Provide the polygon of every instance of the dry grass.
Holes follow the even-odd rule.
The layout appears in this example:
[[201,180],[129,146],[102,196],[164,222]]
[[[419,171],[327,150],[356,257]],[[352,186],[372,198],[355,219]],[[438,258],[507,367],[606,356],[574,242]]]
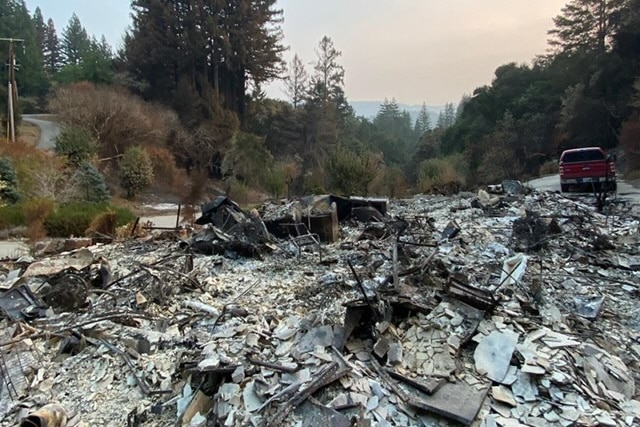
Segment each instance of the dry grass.
[[435,158],[427,160],[421,163],[418,177],[417,190],[422,193],[431,193],[452,194],[459,191],[465,184],[465,178],[463,174],[464,169],[461,158],[453,156],[446,158]]
[[539,171],[539,175],[542,176],[553,175],[559,173],[559,167],[557,161],[550,160],[552,161],[548,161],[541,165]]
[[0,142],[0,155],[11,159],[17,175],[18,183],[18,192],[24,197],[40,197],[55,199],[60,195],[64,193],[65,187],[69,183],[66,179],[64,171],[64,162],[52,153],[43,151],[32,145],[21,140],[14,143]]
[[0,154],[12,158],[13,160],[35,156],[41,157],[45,155],[38,149],[34,146],[26,143],[20,139],[14,143],[8,142],[3,139],[0,142]]
[[116,235],[117,227],[117,216],[116,212],[111,211],[107,211],[99,215],[93,219],[88,229],[86,230],[85,235],[90,236],[97,234],[105,236],[110,236],[112,237]]
[[18,128],[18,139],[24,143],[28,144],[36,147],[39,141],[41,132],[39,127],[33,124],[29,123],[23,121]]
[[45,220],[54,208],[54,201],[47,199],[31,199],[24,204],[24,211],[27,222],[27,236],[31,244],[33,244],[47,235],[44,226]]

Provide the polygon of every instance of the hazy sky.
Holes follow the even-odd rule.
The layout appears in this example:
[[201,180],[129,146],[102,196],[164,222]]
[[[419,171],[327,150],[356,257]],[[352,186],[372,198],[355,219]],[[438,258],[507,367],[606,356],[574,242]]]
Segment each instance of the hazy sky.
[[[490,83],[496,67],[508,62],[529,62],[536,54],[545,53],[547,37],[546,33],[553,25],[552,20],[568,0],[278,0],[284,11],[284,43],[291,48],[285,55],[288,63],[296,52],[306,64],[313,61],[315,47],[324,34],[331,37],[336,47],[343,52],[341,61],[346,71],[346,94],[351,101],[378,100],[394,97],[402,103],[439,105],[449,101],[457,102],[464,93],[471,93],[475,87]],[[122,36],[130,21],[129,0],[26,0],[30,10],[40,6],[46,19],[51,16],[60,32],[75,10],[88,32],[99,36],[103,33],[113,46],[121,45]],[[284,97],[280,83],[268,87],[268,93],[275,97]]]

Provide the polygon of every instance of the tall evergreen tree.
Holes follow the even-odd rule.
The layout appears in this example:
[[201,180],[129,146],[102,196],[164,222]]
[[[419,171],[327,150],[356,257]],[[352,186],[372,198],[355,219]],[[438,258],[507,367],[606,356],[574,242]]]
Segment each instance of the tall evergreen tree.
[[456,109],[453,103],[446,103],[443,110],[439,114],[438,118],[437,127],[443,130],[451,127],[455,124],[456,118]]
[[428,112],[427,107],[425,102],[423,102],[421,109],[416,119],[414,129],[415,135],[419,138],[426,132],[430,130],[432,126],[430,117]]
[[201,97],[195,89],[194,75],[189,76],[189,81],[180,78],[181,70],[181,61],[185,57],[178,54],[181,50],[178,38],[179,18],[168,4],[162,1],[150,0],[136,0],[131,3],[133,21],[131,29],[125,36],[124,60],[129,71],[137,80],[144,82],[147,88],[144,96],[168,104],[172,102],[172,94],[179,84],[184,81],[184,89],[179,93],[184,93],[187,88],[192,88],[196,96]]
[[382,131],[390,135],[397,135],[396,131],[402,115],[398,102],[394,97],[389,101],[386,97],[381,104],[378,112],[374,120],[374,124]]
[[549,40],[550,45],[554,46],[565,52],[574,52],[583,50],[601,52],[605,52],[610,45],[613,36],[620,23],[622,11],[626,0],[571,0],[567,5],[563,7],[560,15],[554,18],[555,28],[548,32],[553,37]]
[[47,30],[41,10],[38,6],[35,11],[32,19],[35,31],[35,37],[37,47],[42,56],[44,57],[44,51],[46,35]]
[[62,32],[62,39],[61,46],[65,64],[78,64],[82,61],[83,57],[92,45],[86,31],[77,15],[74,12],[67,25]]
[[465,107],[467,105],[471,98],[468,94],[464,94],[461,99],[456,108],[455,117],[456,121],[461,117]]
[[305,107],[305,146],[303,155],[306,168],[319,170],[332,152],[336,148],[344,133],[348,119],[352,116],[353,112],[346,99],[344,91],[344,69],[338,60],[342,53],[335,48],[332,40],[325,35],[319,43],[316,53],[316,60],[313,64],[314,72],[310,80]]
[[310,80],[307,97],[310,103],[321,105],[326,109],[335,109],[338,121],[337,125],[343,129],[346,119],[353,115],[353,111],[347,101],[344,89],[344,67],[337,61],[343,53],[336,49],[332,40],[328,37],[324,36],[319,43],[316,49],[316,60],[313,64],[314,72]]
[[409,145],[415,143],[414,132],[414,127],[412,126],[410,114],[405,110],[401,110],[399,105],[395,98],[391,100],[385,99],[380,108],[373,122],[380,134],[372,140],[374,148],[382,152],[386,161],[390,163],[399,164],[403,164],[409,152]]
[[104,34],[99,41],[94,37],[92,37],[89,48],[85,54],[81,65],[83,73],[82,79],[96,83],[111,83],[113,80],[113,72],[112,67],[113,53],[111,47],[106,40]]
[[62,59],[60,49],[60,45],[53,20],[50,17],[47,22],[46,31],[44,40],[43,51],[45,69],[49,75],[55,74],[60,68]]
[[316,50],[316,61],[314,65],[315,74],[312,76],[311,87],[312,95],[325,103],[330,99],[336,99],[343,95],[344,77],[344,68],[339,64],[338,59],[343,53],[336,49],[330,37],[324,36],[321,40]]
[[[183,87],[198,95],[204,106],[210,105],[212,96],[222,101],[225,107],[237,113],[241,118],[244,114],[249,81],[255,87],[282,74],[283,66],[281,54],[284,50],[280,25],[282,21],[282,10],[275,8],[276,0],[231,0],[227,1],[183,0],[132,0],[133,24],[125,39],[125,57],[129,70],[136,79],[148,82],[147,97],[171,103],[178,83],[184,81]],[[202,119],[207,119],[211,112],[204,110]]]
[[[25,40],[21,43],[14,43],[14,49],[16,64],[16,78],[18,91],[21,96],[40,96],[46,93],[48,85],[43,69],[41,52],[38,47],[35,25],[24,1],[20,0],[5,0],[0,2],[0,33],[4,37],[9,37]],[[1,43],[0,48],[0,63],[5,64],[8,57],[8,43]],[[0,80],[6,84],[8,68],[3,66],[0,70]],[[1,104],[6,106],[6,99],[0,99]],[[2,111],[6,111],[3,106]]]
[[640,57],[640,0],[627,0],[622,14],[622,18],[620,22],[620,26],[615,37],[616,52],[624,57],[632,60],[632,62],[637,62]]
[[285,88],[291,102],[296,109],[302,102],[305,96],[308,76],[303,63],[296,53],[291,63],[288,75],[285,81]]

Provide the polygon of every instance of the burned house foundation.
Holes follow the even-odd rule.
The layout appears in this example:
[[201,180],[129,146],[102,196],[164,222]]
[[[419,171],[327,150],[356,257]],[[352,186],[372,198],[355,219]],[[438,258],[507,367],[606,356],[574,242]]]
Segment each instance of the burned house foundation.
[[640,324],[636,318],[640,281],[639,220],[631,208],[603,215],[592,206],[551,193],[521,193],[514,191],[488,198],[484,195],[423,196],[393,201],[325,196],[268,204],[249,213],[225,197],[203,206],[201,227],[186,239],[166,234],[99,245],[36,259],[24,258],[0,263],[0,307],[3,316],[0,337],[0,425],[34,424],[46,416],[64,426],[114,425],[123,426],[433,426],[438,425],[509,426],[632,426],[640,423],[640,402],[636,385],[640,375]]

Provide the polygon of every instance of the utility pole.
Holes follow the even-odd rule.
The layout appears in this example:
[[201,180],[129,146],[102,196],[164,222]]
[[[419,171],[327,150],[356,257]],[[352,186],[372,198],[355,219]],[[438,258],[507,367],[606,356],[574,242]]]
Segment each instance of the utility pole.
[[0,41],[4,41],[9,43],[9,64],[8,87],[8,130],[7,135],[8,141],[15,142],[15,136],[16,132],[14,110],[14,102],[17,102],[18,98],[17,87],[15,79],[15,55],[13,47],[14,42],[24,43],[24,39],[4,38],[0,38]]

